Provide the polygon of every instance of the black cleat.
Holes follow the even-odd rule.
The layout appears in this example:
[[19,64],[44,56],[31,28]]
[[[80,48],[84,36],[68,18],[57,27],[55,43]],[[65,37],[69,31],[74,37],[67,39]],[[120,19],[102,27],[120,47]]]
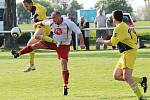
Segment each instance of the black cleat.
[[64,95],[68,95],[68,89],[70,89],[66,87],[68,86],[64,86]]
[[139,99],[137,100],[147,100],[146,97],[139,97]]
[[17,51],[13,50],[11,52],[14,57],[15,58],[19,57],[19,53]]
[[142,77],[141,87],[142,86],[144,90],[144,93],[148,92],[147,91],[147,77]]

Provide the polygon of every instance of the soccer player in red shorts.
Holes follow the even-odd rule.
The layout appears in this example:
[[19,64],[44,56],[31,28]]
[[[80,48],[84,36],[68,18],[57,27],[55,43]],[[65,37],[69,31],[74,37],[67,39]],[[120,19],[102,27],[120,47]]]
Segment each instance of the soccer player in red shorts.
[[[81,48],[85,48],[84,42],[82,34],[80,30],[75,23],[71,21],[68,19],[62,18],[60,12],[56,11],[52,13],[51,16],[52,19],[45,20],[41,22],[38,22],[34,25],[39,25],[50,26],[52,29],[53,35],[53,39],[54,39],[61,44],[57,46],[55,43],[48,42],[48,36],[42,37],[44,38],[40,41],[36,43],[29,46],[27,46],[22,49],[18,52],[14,51],[12,51],[12,53],[14,56],[15,59],[21,55],[31,52],[36,49],[49,49],[56,50],[56,51],[61,62],[62,71],[62,75],[64,83],[64,95],[67,95],[68,93],[68,86],[67,88],[69,78],[68,61],[68,56],[70,49],[71,35],[72,31],[74,31],[78,35],[80,42],[80,46]],[[46,41],[43,41],[44,40]]]

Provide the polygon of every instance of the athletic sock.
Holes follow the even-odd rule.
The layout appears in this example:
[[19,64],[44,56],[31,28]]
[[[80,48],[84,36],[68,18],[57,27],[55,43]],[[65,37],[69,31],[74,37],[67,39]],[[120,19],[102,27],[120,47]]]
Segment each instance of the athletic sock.
[[133,78],[136,83],[141,83],[142,82],[142,78],[134,77]]
[[22,55],[33,51],[33,48],[31,46],[27,46],[25,47],[19,51],[19,55]]
[[66,71],[62,71],[63,81],[64,79],[64,84],[67,85],[68,84],[69,76],[69,71],[67,69]]
[[30,62],[30,66],[33,66],[34,64],[34,56],[35,52],[33,50],[29,55]]
[[143,97],[143,96],[137,84],[135,83],[134,82],[131,86],[132,90],[133,90],[137,97]]

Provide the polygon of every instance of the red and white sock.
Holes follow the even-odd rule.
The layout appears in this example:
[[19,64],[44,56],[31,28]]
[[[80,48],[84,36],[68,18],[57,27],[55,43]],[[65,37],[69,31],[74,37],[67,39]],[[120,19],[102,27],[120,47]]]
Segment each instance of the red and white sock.
[[33,51],[33,48],[31,46],[27,46],[25,47],[19,51],[19,54],[22,55]]
[[66,71],[62,71],[62,75],[64,82],[65,86],[67,86],[69,78],[69,71],[67,69]]

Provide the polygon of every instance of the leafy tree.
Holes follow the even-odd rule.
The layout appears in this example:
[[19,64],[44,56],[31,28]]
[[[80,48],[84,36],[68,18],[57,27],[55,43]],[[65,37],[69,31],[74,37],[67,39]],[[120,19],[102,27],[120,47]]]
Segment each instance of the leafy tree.
[[83,9],[83,5],[82,4],[80,5],[76,0],[72,0],[72,1],[68,3],[68,8],[67,6],[66,12],[67,14],[67,12],[70,13],[76,17],[77,17],[77,10],[79,9]]
[[124,12],[130,13],[134,10],[133,9],[128,3],[126,0],[100,0],[95,4],[95,8],[100,9],[101,7],[104,11],[105,10],[106,13],[110,13],[114,10],[122,10]]
[[50,16],[51,13],[54,9],[53,3],[51,3],[45,0],[40,0],[39,3],[40,4],[47,8],[47,16]]
[[22,3],[18,3],[17,6],[17,10],[19,21],[19,23],[25,22],[26,20],[30,19],[31,15],[31,13],[24,10]]
[[145,20],[150,20],[150,7],[146,7],[145,9],[144,7],[144,15],[145,19],[144,17]]

